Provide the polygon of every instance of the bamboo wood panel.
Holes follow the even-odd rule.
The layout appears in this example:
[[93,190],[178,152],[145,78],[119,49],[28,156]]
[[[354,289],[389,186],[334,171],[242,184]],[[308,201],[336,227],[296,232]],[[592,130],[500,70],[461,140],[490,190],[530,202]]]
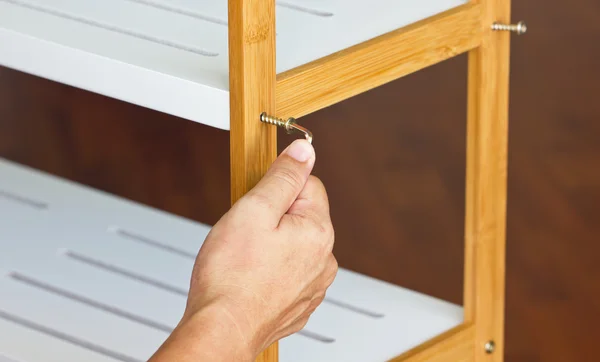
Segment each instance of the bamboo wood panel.
[[[276,141],[276,128],[261,123],[258,118],[262,112],[275,113],[275,78],[276,74],[275,61],[275,0],[229,0],[228,14],[229,28],[230,120],[231,133],[230,138],[231,196],[233,204],[258,183],[276,157],[277,146]],[[277,342],[258,356],[257,362],[278,362],[278,346]]]
[[453,329],[410,351],[390,361],[391,362],[445,362],[449,361],[456,362],[468,362],[473,361],[473,355],[475,331],[474,325],[463,325]]
[[481,6],[477,4],[467,4],[389,33],[278,75],[276,97],[278,113],[280,117],[301,117],[379,86],[477,47],[481,41]]
[[[469,86],[467,144],[467,172],[465,246],[465,290],[464,295],[465,319],[475,324],[475,362],[503,362],[504,340],[505,257],[506,252],[505,231],[506,227],[508,108],[510,32],[493,32],[490,27],[495,21],[510,23],[510,0],[488,0],[481,1],[484,31],[481,46],[469,54]],[[489,341],[496,343],[494,353],[486,353],[485,344]]]

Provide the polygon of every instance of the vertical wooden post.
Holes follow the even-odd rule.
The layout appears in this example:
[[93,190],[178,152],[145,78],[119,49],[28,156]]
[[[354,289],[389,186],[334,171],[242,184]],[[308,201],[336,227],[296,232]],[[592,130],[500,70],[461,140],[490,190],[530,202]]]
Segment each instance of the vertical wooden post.
[[[465,289],[464,294],[465,322],[475,324],[475,362],[503,362],[504,342],[505,251],[506,198],[508,119],[509,59],[510,32],[492,32],[491,25],[496,22],[510,23],[510,0],[475,0],[482,4],[484,33],[481,46],[469,53],[469,96],[468,100],[466,214],[465,247]],[[486,343],[494,343],[493,353],[486,352]]]
[[[259,118],[262,111],[275,115],[275,86],[276,82],[275,51],[275,0],[228,0],[229,47],[230,111],[231,198],[233,204],[258,183],[276,157],[276,128],[261,123]],[[278,358],[278,347],[276,342],[257,359],[261,362],[276,362]]]

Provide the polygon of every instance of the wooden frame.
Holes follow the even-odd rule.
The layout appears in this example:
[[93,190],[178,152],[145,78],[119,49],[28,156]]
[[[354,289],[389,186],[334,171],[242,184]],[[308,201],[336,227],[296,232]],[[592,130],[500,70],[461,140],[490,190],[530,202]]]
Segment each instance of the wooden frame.
[[[454,361],[498,362],[503,361],[506,186],[508,113],[509,33],[492,32],[491,26],[495,21],[510,23],[510,0],[474,0],[465,5],[384,35],[276,76],[275,65],[275,0],[229,0],[230,93],[231,103],[231,194],[233,203],[256,184],[276,157],[276,132],[274,127],[258,122],[262,111],[282,117],[300,117],[452,57],[469,51],[469,77],[465,246],[464,324],[394,359],[395,362]],[[278,362],[278,343],[265,350],[258,360],[262,362]],[[485,346],[490,342],[495,346],[493,352]]]
[[[275,113],[275,86],[276,80],[275,57],[275,0],[260,0],[252,1],[230,0],[228,13],[229,25],[230,111],[231,196],[232,204],[257,184],[275,158],[277,149],[275,128],[265,126],[259,122],[259,116],[262,112]],[[265,362],[273,362],[278,360],[278,346],[276,342],[259,356],[258,361]]]

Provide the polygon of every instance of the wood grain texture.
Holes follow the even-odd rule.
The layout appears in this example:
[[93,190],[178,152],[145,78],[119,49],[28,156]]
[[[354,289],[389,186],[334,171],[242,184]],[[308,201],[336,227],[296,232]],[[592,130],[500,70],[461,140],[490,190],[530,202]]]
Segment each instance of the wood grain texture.
[[279,346],[278,342],[275,342],[275,343],[265,350],[257,357],[256,362],[275,362],[279,361]]
[[[510,23],[510,0],[481,0],[484,32],[481,45],[469,54],[469,80],[467,140],[467,156],[465,238],[465,263],[464,304],[466,321],[475,324],[475,361],[503,362],[504,332],[506,229],[508,127],[508,116],[510,32],[492,32],[489,28],[494,21]],[[496,346],[494,353],[485,353],[484,344],[493,340]]]
[[481,34],[480,4],[467,4],[389,33],[278,75],[276,98],[278,112],[280,117],[300,117],[331,105],[467,51],[479,45]]
[[[275,0],[229,0],[228,5],[229,32],[230,102],[231,121],[230,136],[231,199],[233,204],[259,182],[277,156],[276,127],[260,123],[259,116],[263,111],[274,115],[275,107],[275,92],[276,74],[275,59],[276,55],[275,46]],[[278,362],[278,343],[276,342],[257,357],[257,362]]]
[[275,94],[275,7],[274,0],[229,0],[229,44],[231,135],[230,139],[231,167],[231,194],[232,202],[236,201],[255,185],[262,177],[276,157],[276,128],[259,122],[261,112],[275,113]]
[[473,355],[472,353],[474,346],[475,329],[473,325],[462,325],[451,330],[394,359],[389,362],[446,362],[450,361],[455,362],[469,362],[473,361]]

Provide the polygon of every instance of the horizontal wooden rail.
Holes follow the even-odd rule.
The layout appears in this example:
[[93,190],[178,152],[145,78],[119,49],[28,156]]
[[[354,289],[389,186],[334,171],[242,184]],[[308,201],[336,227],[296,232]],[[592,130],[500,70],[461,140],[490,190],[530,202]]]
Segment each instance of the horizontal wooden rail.
[[470,324],[457,327],[441,335],[406,353],[391,360],[390,362],[470,362],[474,361],[475,341],[475,330],[474,325]]
[[470,3],[394,31],[278,75],[276,89],[276,106],[278,117],[301,117],[349,98],[472,49],[478,47],[482,39],[481,4]]

